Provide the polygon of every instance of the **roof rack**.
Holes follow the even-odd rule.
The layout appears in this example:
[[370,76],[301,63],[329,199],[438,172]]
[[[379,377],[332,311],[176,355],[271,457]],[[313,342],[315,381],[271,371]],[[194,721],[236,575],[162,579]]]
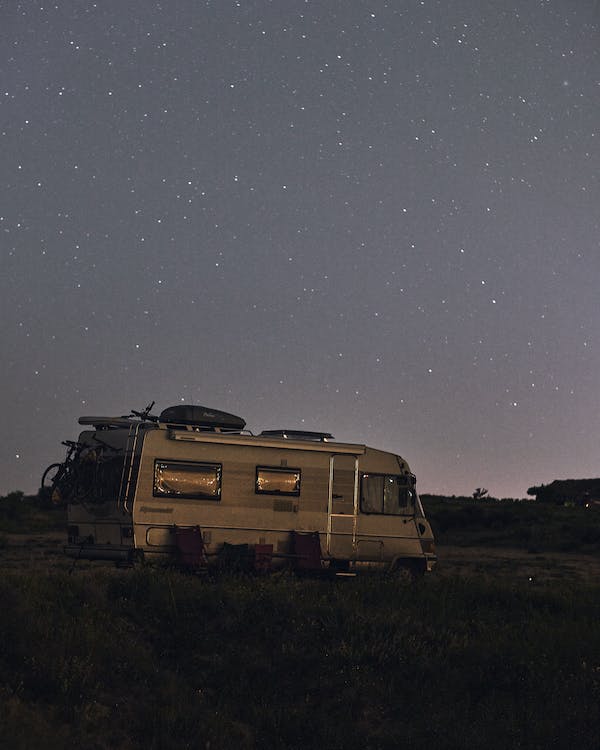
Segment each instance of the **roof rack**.
[[117,417],[95,416],[83,416],[78,418],[78,423],[83,426],[94,426],[97,430],[124,427],[130,427],[134,421],[129,417],[123,416]]
[[266,437],[279,438],[293,440],[302,440],[324,442],[335,439],[331,433],[299,430],[294,430],[279,429],[275,430],[263,430],[259,436]]
[[239,433],[244,431],[246,423],[241,417],[219,410],[197,405],[189,405],[181,404],[164,409],[158,417],[149,414],[149,410],[153,403],[143,412],[132,411],[130,415],[117,417],[103,416],[83,416],[79,418],[79,424],[94,426],[97,430],[129,427],[135,425],[147,428],[153,426],[163,426],[189,430]]

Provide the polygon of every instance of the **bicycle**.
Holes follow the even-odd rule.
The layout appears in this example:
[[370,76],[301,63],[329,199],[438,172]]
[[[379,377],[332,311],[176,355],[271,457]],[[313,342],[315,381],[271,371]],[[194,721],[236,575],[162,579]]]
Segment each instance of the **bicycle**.
[[[67,454],[64,461],[50,464],[43,473],[40,488],[40,495],[54,504],[59,505],[74,499],[81,502],[87,499],[95,500],[115,493],[112,476],[106,476],[107,463],[115,458],[109,453],[118,454],[118,449],[112,447],[95,436],[98,446],[91,446],[75,441],[66,440],[61,443],[67,447]],[[141,422],[158,422],[158,417],[150,414],[155,402],[153,401],[142,411],[132,410],[129,417],[134,417]]]
[[[50,464],[42,475],[40,493],[56,505],[61,504],[76,494],[81,496],[81,459],[89,455],[88,461],[95,461],[95,449],[75,441],[61,441],[67,448],[67,455],[64,461]],[[83,495],[89,493],[89,486],[87,491]]]

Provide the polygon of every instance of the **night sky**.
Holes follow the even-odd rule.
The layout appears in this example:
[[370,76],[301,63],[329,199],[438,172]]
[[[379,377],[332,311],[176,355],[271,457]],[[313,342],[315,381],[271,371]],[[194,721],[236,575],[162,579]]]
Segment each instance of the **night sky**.
[[178,403],[201,404],[242,415],[252,430],[284,428],[331,431],[338,439],[400,452],[417,475],[420,492],[470,494],[482,484],[495,496],[524,497],[529,486],[563,478],[600,477],[599,433],[600,415],[600,3],[595,0],[277,0],[69,1],[4,3],[1,12],[0,199],[2,340],[2,495],[11,490],[36,491],[45,465],[64,456],[60,440],[77,437],[81,414],[126,414],[156,400],[156,411]]

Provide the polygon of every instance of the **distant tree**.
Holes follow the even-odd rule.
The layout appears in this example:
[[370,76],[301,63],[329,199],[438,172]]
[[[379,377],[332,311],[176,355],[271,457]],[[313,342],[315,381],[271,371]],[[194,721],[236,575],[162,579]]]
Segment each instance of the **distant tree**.
[[488,491],[487,489],[482,487],[479,487],[475,489],[475,490],[472,494],[473,499],[478,500],[480,500],[484,498],[488,495]]

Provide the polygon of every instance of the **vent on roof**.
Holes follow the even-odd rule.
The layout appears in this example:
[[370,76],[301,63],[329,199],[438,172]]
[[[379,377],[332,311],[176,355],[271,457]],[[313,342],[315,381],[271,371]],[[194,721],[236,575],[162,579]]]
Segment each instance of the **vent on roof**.
[[298,430],[288,430],[282,429],[280,430],[266,430],[261,432],[260,436],[264,437],[283,438],[283,439],[298,440],[317,441],[324,442],[335,439],[330,433]]

